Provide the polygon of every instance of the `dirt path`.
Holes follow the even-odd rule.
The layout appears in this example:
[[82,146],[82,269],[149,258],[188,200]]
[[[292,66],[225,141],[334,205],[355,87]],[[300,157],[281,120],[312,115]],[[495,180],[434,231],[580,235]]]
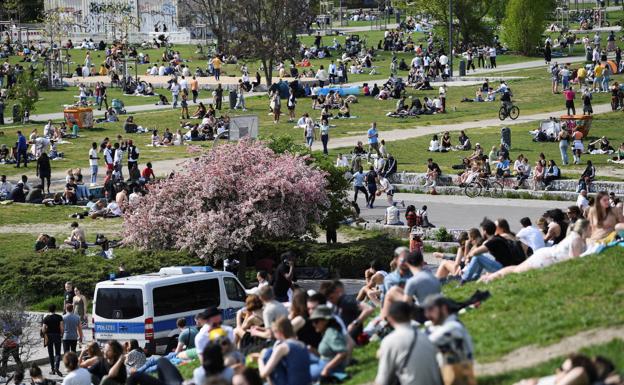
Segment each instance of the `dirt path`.
[[518,349],[506,355],[495,362],[484,364],[477,364],[475,368],[476,372],[479,376],[488,375],[496,375],[516,370],[532,367],[540,364],[557,357],[565,356],[586,347],[607,343],[615,339],[620,339],[624,340],[624,327],[613,327],[609,328],[594,329],[578,333],[576,335],[564,338],[558,343],[544,347],[533,345],[526,346]]
[[[51,223],[27,224],[20,224],[0,226],[0,234],[10,234],[14,233],[19,234],[35,234],[46,233],[51,235],[60,234],[70,234],[69,222],[70,223],[68,218],[68,223]],[[121,222],[110,222],[103,220],[89,220],[79,221],[81,227],[86,231],[88,235],[96,232],[101,233],[112,234],[121,232]]]

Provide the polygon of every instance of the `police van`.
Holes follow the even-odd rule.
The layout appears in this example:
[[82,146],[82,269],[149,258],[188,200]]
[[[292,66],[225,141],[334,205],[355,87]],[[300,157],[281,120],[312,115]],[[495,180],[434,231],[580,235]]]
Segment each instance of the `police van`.
[[220,271],[214,271],[209,267],[182,266],[161,268],[159,272],[115,279],[113,274],[110,280],[101,282],[96,285],[93,304],[94,340],[101,344],[111,339],[122,341],[137,339],[149,354],[161,353],[176,343],[178,332],[176,325],[177,319],[185,317],[188,325],[195,325],[194,316],[209,307],[216,306],[222,311],[224,323],[233,324],[237,310],[244,306],[246,295],[244,287],[232,273]]

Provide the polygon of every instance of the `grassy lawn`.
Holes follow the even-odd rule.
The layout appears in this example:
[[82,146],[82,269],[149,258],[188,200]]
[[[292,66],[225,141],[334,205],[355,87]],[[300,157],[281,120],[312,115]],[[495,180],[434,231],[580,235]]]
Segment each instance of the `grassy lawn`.
[[[486,385],[512,385],[523,379],[547,376],[554,374],[556,370],[562,364],[566,357],[559,357],[548,361],[540,365],[531,368],[520,370],[510,372],[495,376],[484,376],[479,378],[479,384]],[[582,353],[592,357],[600,355],[609,359],[615,364],[616,370],[620,373],[624,373],[624,341],[620,340],[614,340],[608,343],[592,346],[581,350]]]
[[[621,256],[621,248],[609,250],[603,254],[560,264],[547,269],[511,276],[489,285],[469,284],[460,288],[447,286],[444,293],[450,297],[459,299],[466,298],[478,288],[490,290],[493,296],[478,309],[463,315],[461,319],[468,329],[475,345],[475,357],[478,362],[492,362],[515,349],[525,346],[535,344],[544,346],[581,331],[603,326],[620,325],[624,322],[624,286],[618,276],[619,268],[624,266]],[[375,353],[379,346],[376,342],[353,351],[358,363],[347,369],[352,378],[345,384],[354,385],[373,381],[377,370],[377,361]],[[493,378],[485,378],[483,384],[510,384],[523,377],[548,374],[562,362],[559,358],[536,368]],[[590,354],[603,354],[613,359],[621,370],[624,358],[621,341],[589,350]]]
[[68,218],[68,216],[79,211],[79,207],[75,206],[58,206],[48,207],[43,205],[39,205],[20,203],[15,203],[4,206],[0,209],[0,225],[4,226],[8,225],[23,224],[61,223],[71,223],[72,219]]
[[[471,152],[456,151],[445,153],[432,153],[427,150],[431,137],[427,136],[417,138],[388,142],[386,145],[389,152],[394,155],[398,162],[400,170],[419,172],[424,172],[426,165],[426,161],[430,156],[439,164],[444,173],[458,173],[450,167],[456,164],[461,164],[462,158],[468,156]],[[512,147],[511,156],[513,160],[521,153],[528,157],[532,166],[538,158],[539,154],[543,152],[547,159],[553,159],[557,164],[561,164],[559,147],[557,142],[532,142],[532,136],[527,132],[536,128],[536,123],[530,123],[511,126],[512,136]],[[621,119],[620,113],[608,113],[595,116],[590,134],[589,140],[595,140],[604,135],[611,140],[614,147],[618,146],[622,138],[619,127]],[[473,144],[480,143],[487,155],[493,145],[500,145],[500,127],[489,127],[489,128],[466,130]],[[598,170],[603,169],[612,155],[582,155],[582,161],[591,160]],[[584,169],[584,164],[576,166],[572,165],[563,168],[563,177],[568,173],[581,173]],[[330,156],[335,156],[339,153],[349,152],[351,148],[330,150]],[[455,143],[459,134],[458,132],[452,132],[451,137]],[[383,138],[383,133],[379,136]],[[587,147],[588,140],[585,143]]]
[[[386,113],[395,109],[396,100],[383,101],[362,96],[351,108],[353,119],[336,119],[331,121],[330,137],[334,138],[364,133],[372,122],[376,121],[381,132],[388,130],[410,128],[432,124],[456,123],[496,118],[500,103],[460,103],[463,97],[474,97],[476,86],[457,87],[449,87],[447,99],[448,113],[401,119],[388,117]],[[59,150],[65,154],[65,160],[53,162],[53,169],[87,166],[87,151],[92,141],[100,142],[104,137],[114,138],[119,134],[134,140],[140,146],[142,162],[167,159],[174,159],[189,156],[186,147],[146,147],[150,142],[150,134],[123,134],[123,122],[98,124],[96,128],[82,131],[79,139],[70,140],[71,144],[59,145]],[[509,77],[521,75],[528,78],[509,81],[515,96],[515,102],[521,109],[521,116],[563,109],[563,96],[550,94],[550,85],[546,71],[539,69],[508,72]],[[271,135],[287,135],[303,142],[302,130],[293,127],[293,123],[287,123],[287,115],[283,115],[279,124],[274,124],[268,112],[268,98],[264,96],[246,98],[248,112],[222,110],[232,115],[255,114],[260,118],[260,137],[265,138]],[[162,110],[134,114],[136,122],[146,128],[158,129],[161,134],[166,127],[175,132],[180,125],[179,110]],[[419,142],[418,148],[427,148],[422,143],[428,143],[429,138],[420,138],[408,141],[394,142],[389,150],[397,154],[402,166],[410,170],[415,169],[428,154],[419,151],[414,153],[411,141]],[[306,112],[318,119],[321,111],[311,109],[311,100],[299,99],[296,114],[297,118]],[[479,141],[484,145],[498,141],[498,135],[491,135],[499,129],[492,129],[475,138],[475,130],[471,133],[473,144]],[[524,143],[518,148],[529,149],[528,136],[520,133],[534,128],[530,125],[514,128],[516,143]],[[0,137],[0,144],[13,145],[17,128],[8,126],[2,128],[6,135]],[[459,160],[459,153],[450,153],[438,157],[443,165],[449,166]],[[408,94],[415,98],[434,97],[438,91],[419,91],[409,90]],[[22,172],[9,165],[0,165],[0,174],[16,175]],[[27,136],[35,127],[41,132],[43,123],[19,126]],[[594,94],[594,105],[610,101],[608,94]],[[612,129],[615,118],[604,125],[604,129]],[[142,101],[146,98],[126,97],[135,102]],[[209,146],[210,142],[196,143],[202,146]],[[609,135],[610,139],[617,141],[617,135]],[[556,145],[538,145],[549,146],[556,152]],[[189,109],[192,113],[195,107],[191,105]]]

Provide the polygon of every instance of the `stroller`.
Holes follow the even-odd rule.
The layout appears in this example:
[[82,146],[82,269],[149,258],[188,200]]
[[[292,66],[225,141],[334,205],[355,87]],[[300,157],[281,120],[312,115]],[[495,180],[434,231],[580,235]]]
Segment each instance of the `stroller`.
[[123,102],[119,99],[113,99],[111,105],[114,110],[115,110],[116,114],[126,114],[125,106]]
[[502,128],[501,129],[501,145],[502,143],[509,152],[511,149],[511,129],[508,127],[504,127]]

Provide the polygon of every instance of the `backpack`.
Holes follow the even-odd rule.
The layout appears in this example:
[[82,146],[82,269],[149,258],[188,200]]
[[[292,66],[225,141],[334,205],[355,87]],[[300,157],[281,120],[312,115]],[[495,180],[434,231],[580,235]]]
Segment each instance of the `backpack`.
[[415,213],[415,226],[420,227],[423,225],[423,213],[425,213],[421,210],[417,210]]

